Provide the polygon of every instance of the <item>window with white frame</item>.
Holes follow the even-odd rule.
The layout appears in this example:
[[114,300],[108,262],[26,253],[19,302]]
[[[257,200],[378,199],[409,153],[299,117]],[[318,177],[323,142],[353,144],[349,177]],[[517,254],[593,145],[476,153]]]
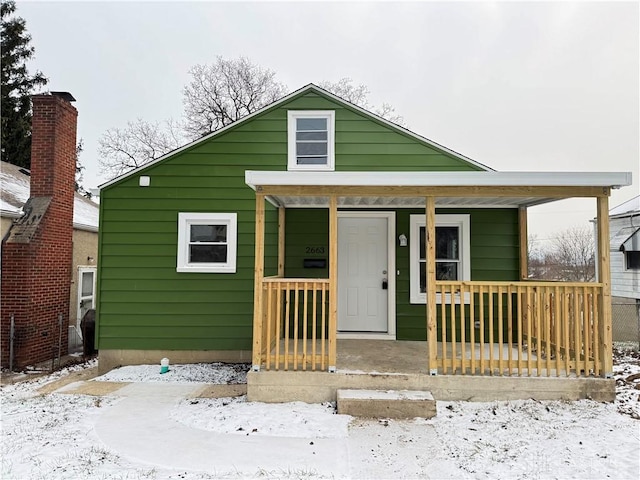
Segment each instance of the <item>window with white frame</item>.
[[[435,232],[436,236],[435,249],[436,263],[435,267],[437,280],[470,280],[470,222],[468,214],[444,214],[436,216]],[[410,303],[426,303],[426,228],[425,215],[421,214],[410,215]]]
[[335,111],[304,111],[288,110],[288,170],[334,170],[335,160],[334,148],[335,136]]
[[237,233],[237,213],[187,213],[181,212],[178,216],[178,239],[177,272],[214,273],[236,273]]

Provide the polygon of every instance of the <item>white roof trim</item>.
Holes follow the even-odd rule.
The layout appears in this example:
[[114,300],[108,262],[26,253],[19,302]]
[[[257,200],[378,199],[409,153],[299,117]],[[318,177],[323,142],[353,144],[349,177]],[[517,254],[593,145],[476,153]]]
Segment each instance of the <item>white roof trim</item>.
[[98,227],[91,225],[73,222],[73,228],[77,230],[79,230],[91,232],[98,232]]
[[389,121],[380,116],[357,105],[349,102],[328,91],[311,84],[304,88],[314,87],[321,92],[336,101],[347,105],[365,115],[374,117],[379,121],[392,128],[400,130],[416,139],[445,152],[468,163],[470,163],[480,168],[485,171],[494,171],[494,169],[450,149],[416,133],[406,128]]
[[368,116],[376,118],[379,121],[390,127],[401,131],[413,137],[422,142],[448,153],[457,158],[487,171],[493,171],[493,169],[483,164],[439,144],[385,119],[372,112],[368,111],[337,96],[313,84],[309,84],[270,104],[230,124],[169,152],[158,158],[142,165],[103,184],[98,186],[98,191],[151,166],[160,162],[201,142],[208,140],[261,114],[268,109],[274,108],[307,91],[312,90],[316,90],[338,102],[343,104]]
[[615,188],[631,185],[631,172],[498,172],[494,171],[474,172],[307,172],[285,171],[249,171],[245,171],[245,183],[254,189],[259,185],[304,186],[452,186],[581,186],[608,187]]
[[624,252],[629,251],[640,251],[640,228],[637,228],[634,233],[633,233],[623,242],[619,248],[619,250]]

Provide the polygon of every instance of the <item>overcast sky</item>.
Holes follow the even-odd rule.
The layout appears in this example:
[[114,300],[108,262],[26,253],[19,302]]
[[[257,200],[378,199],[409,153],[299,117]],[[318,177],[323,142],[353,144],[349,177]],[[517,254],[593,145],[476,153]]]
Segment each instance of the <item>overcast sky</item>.
[[[411,130],[498,170],[543,171],[633,171],[633,185],[614,192],[609,200],[612,207],[639,194],[640,135],[639,108],[639,2],[565,2],[543,3],[503,2],[357,2],[353,3],[273,2],[51,2],[17,1],[17,14],[25,19],[37,55],[30,69],[40,69],[49,79],[48,89],[72,92],[79,112],[78,136],[84,140],[85,187],[94,188],[108,180],[100,174],[97,163],[98,138],[110,127],[124,127],[129,120],[161,121],[182,116],[182,88],[189,81],[188,69],[196,63],[211,63],[218,54],[228,58],[243,56],[277,72],[277,77],[293,91],[307,84],[347,77],[369,86],[372,103],[389,102],[405,120]],[[530,209],[530,230],[543,239],[568,226],[586,224],[595,214],[595,200],[573,200]]]

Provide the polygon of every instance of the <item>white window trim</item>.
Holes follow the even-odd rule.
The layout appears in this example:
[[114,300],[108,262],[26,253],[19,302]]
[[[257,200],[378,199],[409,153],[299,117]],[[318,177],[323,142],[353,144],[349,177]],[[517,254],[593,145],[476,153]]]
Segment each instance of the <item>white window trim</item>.
[[[335,171],[335,112],[328,110],[288,110],[288,171]],[[296,153],[296,120],[299,118],[326,118],[328,122],[327,151],[327,165],[298,165]]]
[[[236,273],[237,236],[237,213],[199,213],[179,212],[178,217],[177,269],[177,272],[208,273]],[[189,263],[189,226],[196,224],[210,224],[227,225],[227,262],[223,263]]]
[[[420,292],[420,275],[419,264],[420,234],[419,236],[420,227],[426,227],[426,219],[424,214],[412,214],[410,217],[410,240],[409,244],[410,250],[409,254],[410,268],[410,304],[426,304],[426,293]],[[470,269],[470,214],[437,214],[435,217],[437,227],[448,226],[458,227],[460,232],[460,238],[461,246],[460,250],[461,256],[460,261],[461,281],[467,281],[471,280]],[[438,302],[442,301],[440,293],[437,297]],[[446,302],[450,301],[450,294],[447,294]],[[465,304],[470,300],[465,295]]]

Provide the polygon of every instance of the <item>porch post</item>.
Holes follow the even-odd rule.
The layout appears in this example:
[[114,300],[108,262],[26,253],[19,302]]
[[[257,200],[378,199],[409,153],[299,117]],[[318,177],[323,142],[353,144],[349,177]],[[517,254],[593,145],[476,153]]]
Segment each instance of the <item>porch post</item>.
[[527,216],[527,208],[521,206],[518,211],[519,213],[519,246],[520,254],[519,252],[520,260],[520,278],[523,282],[528,279],[528,239]]
[[[431,375],[437,375],[437,316],[436,293],[435,246],[435,197],[431,196],[426,198],[425,216],[426,214],[426,260],[425,264],[426,272],[426,304],[427,326],[427,337],[429,357],[428,362],[428,367]],[[444,344],[442,348],[447,348]]]
[[337,198],[334,194],[330,196],[329,221],[329,306],[328,345],[329,350],[328,355],[328,368],[330,372],[336,372],[336,357],[337,347],[336,343],[337,329],[337,304],[338,290],[337,285],[338,263],[338,241],[337,202]]
[[611,378],[613,374],[612,341],[612,318],[611,295],[610,248],[609,225],[609,217],[608,196],[597,197],[597,254],[598,280],[602,285],[602,300],[600,303],[600,314],[599,331],[601,363],[603,376],[607,378]]
[[264,274],[264,230],[265,232],[264,218],[265,204],[264,195],[260,193],[256,193],[255,243],[254,294],[253,336],[252,369],[259,372],[261,365],[262,335],[262,320],[263,316],[262,303],[263,296],[262,291],[262,286]]
[[285,261],[285,208],[281,206],[278,210],[278,276],[282,278],[284,277]]

